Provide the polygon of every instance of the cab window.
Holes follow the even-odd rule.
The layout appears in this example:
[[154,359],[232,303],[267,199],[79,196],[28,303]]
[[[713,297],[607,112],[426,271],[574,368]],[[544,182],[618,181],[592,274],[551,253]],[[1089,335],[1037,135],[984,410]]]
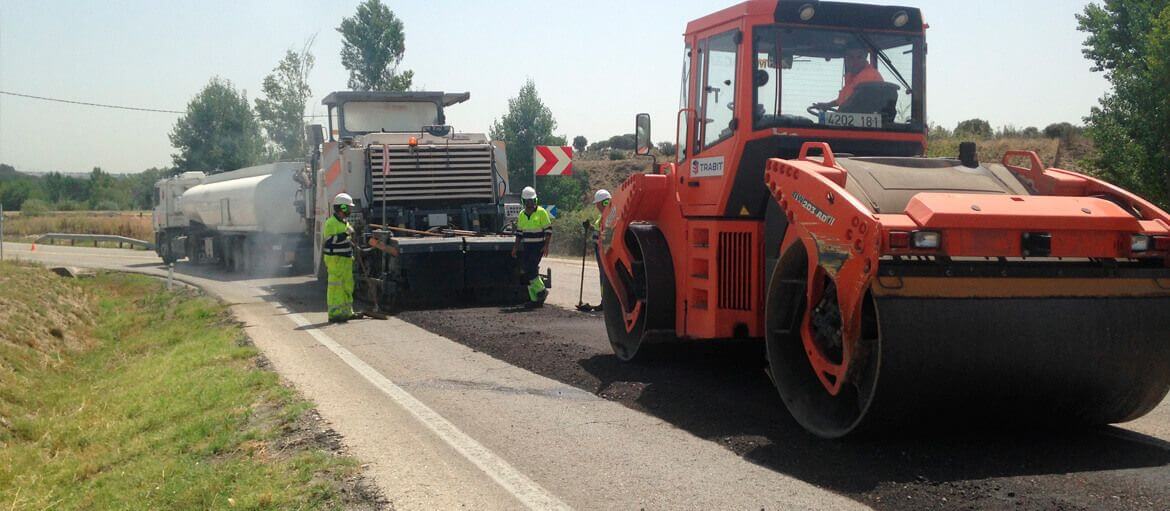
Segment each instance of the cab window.
[[922,51],[922,37],[913,35],[777,26],[755,27],[753,38],[753,95],[755,99],[753,125],[755,129],[810,126],[821,128],[892,130],[912,131],[920,129],[921,119],[915,118],[915,55]]
[[[690,81],[691,47],[688,43],[685,47],[685,49],[680,90],[680,110],[690,107],[688,101],[689,97]],[[677,140],[679,145],[676,149],[676,161],[681,163],[685,159],[690,135],[688,117],[685,115],[675,121],[681,121],[678,127]]]
[[736,80],[735,73],[737,65],[737,52],[736,35],[738,31],[733,30],[710,38],[706,43],[706,69],[704,85],[702,89],[703,107],[700,117],[703,125],[702,132],[703,149],[707,148],[730,137],[734,132],[734,104]]

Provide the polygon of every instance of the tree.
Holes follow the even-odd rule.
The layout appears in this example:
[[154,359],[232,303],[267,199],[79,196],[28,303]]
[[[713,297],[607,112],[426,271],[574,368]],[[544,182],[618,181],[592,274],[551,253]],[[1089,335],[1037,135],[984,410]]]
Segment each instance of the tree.
[[954,136],[959,137],[967,137],[986,138],[991,137],[994,133],[988,121],[976,118],[959,122],[954,131]]
[[4,164],[0,164],[0,181],[11,179],[15,179],[21,175],[15,168],[10,165]]
[[1033,126],[1029,126],[1024,129],[1020,134],[1025,138],[1038,138],[1042,137],[1041,132],[1038,128]]
[[1073,125],[1067,122],[1049,124],[1043,131],[1044,136],[1048,138],[1067,140],[1073,135],[1078,134],[1082,131],[1079,127]]
[[254,164],[261,160],[264,148],[264,142],[258,122],[250,106],[245,93],[236,91],[228,81],[215,77],[208,84],[188,105],[186,114],[177,121],[170,135],[171,144],[180,152],[171,155],[177,170],[200,170],[212,173],[243,168]]
[[366,0],[358,6],[354,17],[344,18],[337,30],[342,35],[343,43],[341,54],[343,66],[350,72],[348,86],[354,90],[377,91],[406,91],[411,87],[413,72],[408,70],[398,74],[398,67],[405,51],[403,24],[380,0]]
[[1105,178],[1140,194],[1164,207],[1170,205],[1170,124],[1170,59],[1170,3],[1165,0],[1106,0],[1103,5],[1091,2],[1077,18],[1079,30],[1088,34],[1082,53],[1094,64],[1093,71],[1103,72],[1112,86],[1086,119],[1086,132],[1094,142],[1099,154],[1093,163]]
[[517,96],[508,100],[508,113],[492,123],[489,132],[491,139],[505,141],[510,179],[510,188],[518,190],[533,183],[533,152],[536,145],[565,145],[565,137],[552,135],[557,125],[550,110],[545,106],[539,97],[533,80],[529,79],[521,88]]
[[275,145],[275,156],[280,159],[303,157],[306,151],[304,141],[304,115],[306,104],[311,94],[311,89],[308,83],[308,76],[316,62],[309,50],[314,40],[310,39],[299,53],[289,50],[269,75],[265,77],[261,88],[263,96],[255,101],[259,121],[271,143]]
[[928,139],[933,140],[952,138],[952,132],[944,127],[943,126],[931,123],[928,129]]
[[154,206],[155,198],[155,193],[154,186],[157,181],[172,174],[169,169],[150,168],[139,174],[126,177],[131,180],[131,208],[141,210],[150,209]]
[[660,142],[657,146],[659,153],[663,155],[669,157],[675,156],[677,152],[676,146],[674,142]]
[[104,171],[99,167],[94,167],[90,173],[89,196],[88,200],[90,209],[121,209],[118,207],[111,208],[107,207],[98,207],[99,205],[106,206],[117,203],[114,179],[110,174]]
[[583,136],[579,135],[573,138],[572,144],[577,154],[585,151],[588,145],[588,140]]
[[636,136],[631,132],[630,134],[618,135],[613,136],[608,139],[593,143],[589,148],[592,150],[602,150],[607,148],[633,151],[636,146]]
[[0,203],[5,211],[18,211],[26,200],[30,199],[33,194],[33,186],[30,180],[11,180],[0,183]]

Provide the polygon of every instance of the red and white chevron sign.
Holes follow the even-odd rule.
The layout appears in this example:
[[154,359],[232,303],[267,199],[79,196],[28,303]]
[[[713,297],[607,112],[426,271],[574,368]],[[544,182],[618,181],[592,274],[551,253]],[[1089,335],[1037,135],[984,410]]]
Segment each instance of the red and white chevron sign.
[[554,176],[563,175],[567,176],[572,174],[572,159],[573,149],[569,146],[535,146],[533,158],[535,176]]

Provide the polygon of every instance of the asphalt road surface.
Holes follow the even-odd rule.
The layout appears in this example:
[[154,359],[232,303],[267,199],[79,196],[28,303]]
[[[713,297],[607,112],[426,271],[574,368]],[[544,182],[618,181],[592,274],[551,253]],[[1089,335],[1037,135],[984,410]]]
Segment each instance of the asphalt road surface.
[[[494,307],[404,312],[387,321],[363,320],[339,326],[324,324],[324,293],[305,277],[244,277],[225,274],[214,268],[178,263],[175,275],[227,300],[278,373],[313,401],[397,509],[853,509],[1170,509],[1170,401],[1137,421],[1113,427],[1068,431],[1010,431],[958,427],[920,430],[864,441],[821,441],[803,432],[787,415],[765,374],[759,343],[709,343],[682,347],[664,362],[646,365],[620,363],[611,353],[600,314],[576,313],[581,260],[548,260],[555,279],[549,307],[528,313]],[[86,266],[166,274],[152,253],[102,249],[5,244],[5,257],[38,260],[50,265]],[[584,302],[598,303],[596,266],[586,263]]]

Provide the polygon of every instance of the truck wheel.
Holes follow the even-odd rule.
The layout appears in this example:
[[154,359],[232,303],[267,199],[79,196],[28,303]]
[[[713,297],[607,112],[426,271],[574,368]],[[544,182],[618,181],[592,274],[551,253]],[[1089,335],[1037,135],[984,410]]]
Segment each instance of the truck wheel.
[[177,261],[177,259],[171,246],[171,241],[167,235],[161,234],[156,241],[159,254],[164,264],[165,265],[169,265]]
[[231,255],[229,269],[233,273],[241,273],[246,269],[244,256],[244,252],[242,240],[237,240],[233,239],[230,245],[230,253]]
[[292,269],[294,274],[298,275],[311,274],[313,270],[313,259],[311,251],[301,248],[296,250],[294,257]]
[[379,305],[381,310],[385,312],[391,313],[398,312],[400,305],[400,293],[396,283],[391,281],[385,281],[382,287],[382,291]]
[[328,272],[322,255],[318,260],[319,263],[317,269],[316,275],[316,279],[318,284],[323,287],[327,285],[328,279]]

